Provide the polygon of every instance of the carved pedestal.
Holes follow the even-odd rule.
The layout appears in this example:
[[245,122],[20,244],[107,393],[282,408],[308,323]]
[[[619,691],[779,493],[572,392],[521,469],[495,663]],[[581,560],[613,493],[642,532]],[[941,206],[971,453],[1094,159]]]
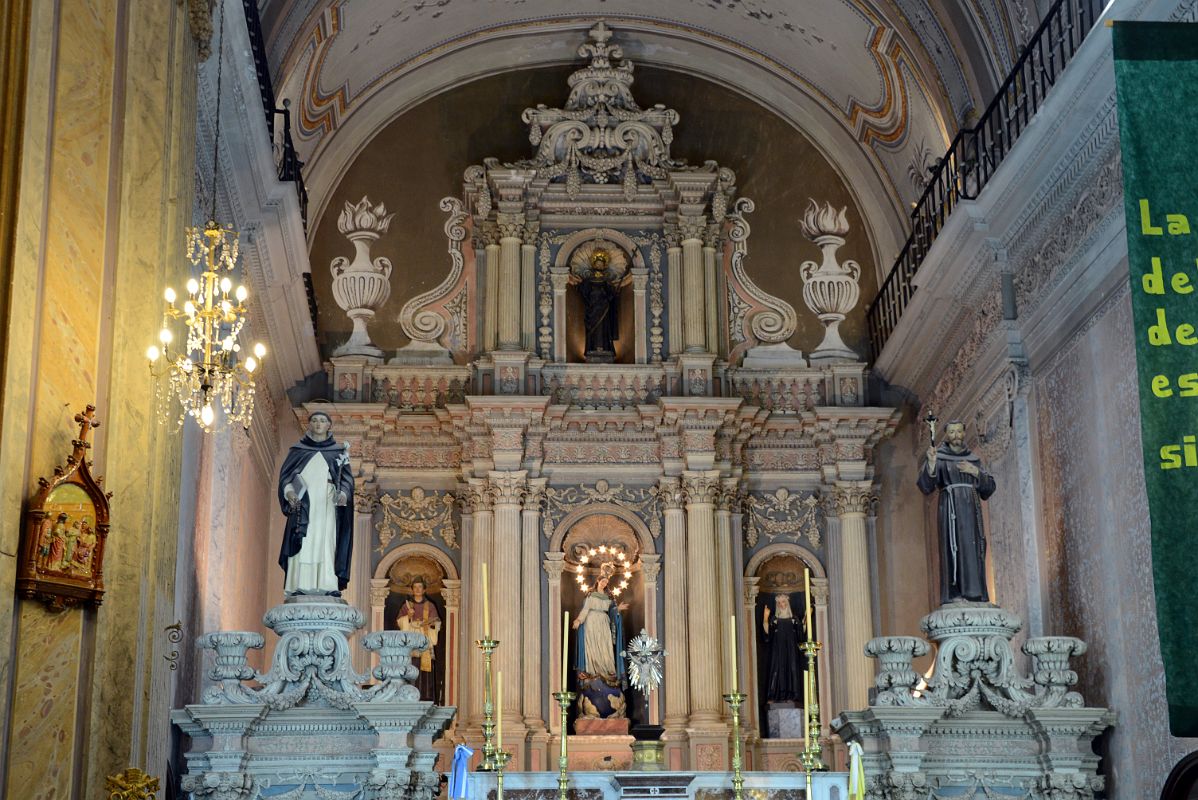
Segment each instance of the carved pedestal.
[[246,651],[263,647],[263,637],[253,632],[218,632],[199,637],[198,646],[216,651],[215,665],[208,675],[216,683],[204,693],[203,702],[172,712],[172,721],[191,738],[181,789],[197,800],[248,800],[271,790],[271,794],[294,792],[296,796],[360,797],[364,800],[431,800],[440,792],[434,745],[454,715],[456,709],[419,701],[417,689],[408,682],[416,676],[410,653],[426,643],[423,634],[394,631],[373,632],[364,637],[363,646],[378,653],[379,665],[373,670],[375,684],[362,688],[369,677],[353,671],[347,636],[363,626],[362,613],[332,597],[298,597],[270,610],[263,621],[280,636],[269,672],[259,675],[247,664]]
[[1046,797],[1055,800],[1091,800],[1103,787],[1103,779],[1096,774],[1099,760],[1092,747],[1094,739],[1116,720],[1108,709],[1086,707],[1080,694],[1069,690],[1078,677],[1068,666],[1068,657],[1085,653],[1085,643],[1073,637],[1038,637],[1027,640],[1022,650],[1033,658],[1032,675],[1025,677],[1016,670],[1010,640],[1023,627],[1019,616],[988,603],[956,603],[943,606],[920,621],[922,630],[938,645],[935,669],[925,688],[919,688],[920,675],[912,667],[912,658],[929,652],[928,642],[916,637],[883,637],[870,640],[865,652],[881,662],[876,682],[879,692],[874,706],[841,714],[832,727],[847,741],[863,745],[868,797],[877,800],[902,800],[954,794]]

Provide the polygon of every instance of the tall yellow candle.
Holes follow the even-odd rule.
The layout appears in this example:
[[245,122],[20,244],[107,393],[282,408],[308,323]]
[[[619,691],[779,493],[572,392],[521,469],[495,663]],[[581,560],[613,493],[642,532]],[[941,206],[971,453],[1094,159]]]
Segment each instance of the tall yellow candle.
[[729,638],[729,648],[731,675],[731,691],[735,694],[738,690],[737,655],[736,638],[736,618],[734,614],[730,617]]
[[567,691],[568,658],[568,641],[570,626],[570,615],[569,611],[565,611],[563,616],[562,635],[561,676],[560,691],[564,692]]
[[490,639],[490,629],[489,596],[488,565],[485,561],[482,565],[482,583],[483,605],[483,625],[484,639]]
[[502,749],[503,714],[502,710],[503,684],[503,674],[501,670],[497,674],[496,699],[496,709],[495,713],[496,719],[496,750]]
[[808,641],[813,640],[811,621],[812,606],[811,602],[810,573],[809,567],[804,569],[805,591],[805,628]]

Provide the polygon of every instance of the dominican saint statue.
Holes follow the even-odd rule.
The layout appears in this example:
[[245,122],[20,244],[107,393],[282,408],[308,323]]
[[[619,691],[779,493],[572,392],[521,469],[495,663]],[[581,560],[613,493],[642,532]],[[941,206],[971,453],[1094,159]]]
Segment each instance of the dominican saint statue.
[[352,547],[354,479],[349,465],[348,444],[336,443],[331,434],[332,419],[324,412],[315,412],[310,416],[306,435],[291,447],[281,469],[278,484],[278,499],[287,519],[279,560],[286,575],[284,587],[287,595],[310,594],[339,595],[348,583]]
[[426,649],[412,652],[413,664],[419,668],[419,674],[416,683],[422,701],[436,701],[436,679],[434,667],[435,649],[441,627],[441,620],[436,606],[426,595],[426,584],[422,578],[417,577],[411,581],[411,598],[405,601],[399,611],[397,621],[399,630],[421,633],[427,638],[428,644]]
[[958,601],[988,602],[985,561],[986,550],[981,503],[996,491],[994,478],[984,470],[980,461],[964,444],[965,428],[963,423],[954,420],[945,427],[945,440],[938,448],[929,446],[916,483],[925,495],[939,489],[938,513],[941,589],[941,603]]
[[766,701],[771,702],[790,702],[801,701],[803,697],[802,686],[803,669],[799,645],[805,637],[802,620],[793,612],[789,594],[779,592],[774,595],[771,602],[767,601],[763,608],[762,621],[767,651]]
[[595,250],[590,257],[591,272],[578,286],[584,305],[584,318],[586,330],[586,347],[585,358],[588,363],[612,363],[614,359],[614,342],[618,337],[618,307],[619,287],[608,275],[609,255],[605,250]]

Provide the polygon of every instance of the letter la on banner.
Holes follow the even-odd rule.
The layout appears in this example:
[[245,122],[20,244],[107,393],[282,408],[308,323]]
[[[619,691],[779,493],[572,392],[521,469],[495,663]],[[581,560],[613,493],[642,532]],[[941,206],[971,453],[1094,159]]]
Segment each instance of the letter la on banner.
[[1198,233],[1190,232],[1191,220],[1198,224],[1198,25],[1179,23],[1114,23],[1113,40],[1127,228],[1129,267],[1137,362],[1145,481],[1150,514],[1153,569],[1159,634],[1165,673],[1170,726],[1173,736],[1198,736],[1198,501]]

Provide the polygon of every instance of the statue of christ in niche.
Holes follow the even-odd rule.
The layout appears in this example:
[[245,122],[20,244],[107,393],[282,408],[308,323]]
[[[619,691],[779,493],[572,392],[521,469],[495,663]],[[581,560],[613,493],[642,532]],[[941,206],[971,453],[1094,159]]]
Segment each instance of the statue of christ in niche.
[[615,358],[613,342],[618,339],[618,318],[619,286],[608,274],[610,256],[605,250],[599,249],[590,254],[590,274],[579,283],[579,291],[584,304],[585,336],[586,349],[585,357],[586,363],[613,363]]

